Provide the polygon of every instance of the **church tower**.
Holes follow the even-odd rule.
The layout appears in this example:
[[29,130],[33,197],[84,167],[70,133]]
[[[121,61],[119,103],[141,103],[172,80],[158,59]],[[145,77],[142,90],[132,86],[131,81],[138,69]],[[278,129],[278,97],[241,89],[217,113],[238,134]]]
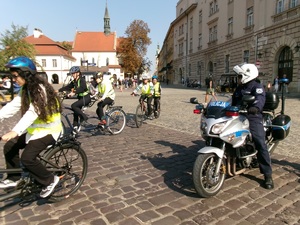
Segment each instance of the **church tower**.
[[104,18],[104,31],[105,35],[109,35],[110,33],[110,19],[107,7],[107,0],[106,2],[106,6]]

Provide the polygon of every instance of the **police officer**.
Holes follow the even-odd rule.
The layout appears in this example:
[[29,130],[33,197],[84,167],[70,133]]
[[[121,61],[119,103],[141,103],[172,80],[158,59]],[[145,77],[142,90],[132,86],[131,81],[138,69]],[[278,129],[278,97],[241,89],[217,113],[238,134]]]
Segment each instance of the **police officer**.
[[262,85],[255,80],[258,76],[258,71],[257,67],[253,64],[243,64],[241,65],[236,65],[233,69],[238,75],[239,81],[239,85],[233,94],[232,101],[232,105],[239,105],[242,101],[242,97],[245,95],[250,95],[255,96],[255,100],[252,104],[248,106],[248,113],[247,117],[249,121],[249,126],[256,149],[258,151],[257,155],[260,171],[264,176],[264,187],[267,189],[273,189],[274,185],[272,177],[272,172],[271,161],[270,157],[265,140],[265,131],[263,125],[263,118],[262,113],[263,107],[265,103],[265,91]]

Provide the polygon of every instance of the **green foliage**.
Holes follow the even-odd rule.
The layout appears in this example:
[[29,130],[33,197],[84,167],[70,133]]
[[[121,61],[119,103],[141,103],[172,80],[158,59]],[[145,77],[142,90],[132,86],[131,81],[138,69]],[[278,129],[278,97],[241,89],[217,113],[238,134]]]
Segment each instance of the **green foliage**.
[[148,46],[151,44],[151,40],[148,36],[148,33],[150,33],[150,29],[148,27],[147,23],[141,20],[134,20],[126,30],[125,33],[128,37],[121,38],[119,45],[117,49],[117,53],[121,62],[122,67],[126,73],[137,74],[135,73],[142,74],[144,71],[148,71],[152,63],[144,56],[146,55]]
[[69,51],[72,50],[72,46],[70,42],[64,41],[62,42],[58,42],[58,44],[59,44],[65,48]]
[[18,56],[26,56],[34,60],[35,58],[36,52],[34,47],[35,46],[31,44],[27,42],[26,42],[24,38],[28,36],[27,29],[27,27],[20,27],[13,24],[12,25],[12,30],[6,30],[2,35],[1,33],[0,44],[1,47],[0,52],[0,70],[5,70],[5,69],[4,65],[12,58],[14,58]]

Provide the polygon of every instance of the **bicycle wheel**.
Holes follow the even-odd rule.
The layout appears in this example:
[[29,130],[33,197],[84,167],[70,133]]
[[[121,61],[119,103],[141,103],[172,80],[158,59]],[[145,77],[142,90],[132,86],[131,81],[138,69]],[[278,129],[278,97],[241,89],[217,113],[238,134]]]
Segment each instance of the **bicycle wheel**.
[[136,109],[135,119],[136,125],[138,128],[142,126],[143,122],[145,119],[145,113],[147,109],[140,104],[139,104]]
[[126,124],[126,115],[124,111],[120,109],[112,109],[107,115],[107,129],[110,133],[115,135],[121,133],[123,130]]
[[[43,161],[48,170],[56,171],[53,173],[60,177],[60,181],[54,190],[49,200],[54,201],[59,201],[67,198],[78,190],[83,183],[87,175],[88,163],[86,154],[80,146],[76,144],[72,143],[66,143],[55,147],[46,154],[45,159],[49,162]],[[52,165],[56,165],[63,170],[57,172],[57,168]]]

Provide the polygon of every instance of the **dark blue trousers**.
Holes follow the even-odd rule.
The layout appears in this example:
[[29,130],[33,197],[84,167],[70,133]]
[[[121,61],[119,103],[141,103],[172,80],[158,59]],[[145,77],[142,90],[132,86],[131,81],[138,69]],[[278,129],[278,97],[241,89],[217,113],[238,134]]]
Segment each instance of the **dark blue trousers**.
[[271,159],[265,141],[265,132],[262,121],[262,114],[259,114],[255,115],[248,115],[250,130],[257,152],[258,150],[257,157],[259,164],[260,172],[265,175],[268,176],[272,175]]

